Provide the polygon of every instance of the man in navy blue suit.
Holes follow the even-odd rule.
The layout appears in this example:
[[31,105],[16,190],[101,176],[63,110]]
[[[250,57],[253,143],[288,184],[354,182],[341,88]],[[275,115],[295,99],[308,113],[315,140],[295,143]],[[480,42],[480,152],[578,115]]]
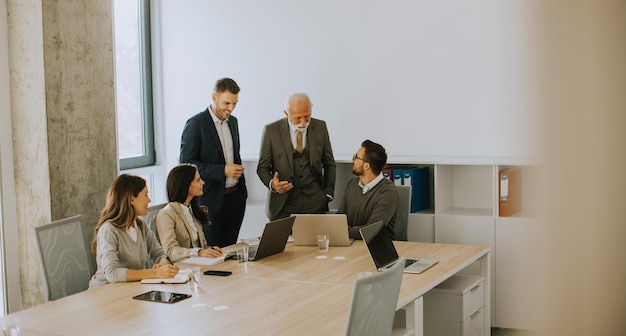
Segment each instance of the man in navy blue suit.
[[200,175],[205,183],[200,201],[201,205],[206,205],[210,213],[211,224],[202,227],[209,246],[216,246],[223,247],[236,243],[245,212],[247,193],[240,154],[240,142],[237,118],[231,115],[236,106],[240,89],[236,82],[229,78],[223,78],[216,81],[212,95],[213,102],[208,108],[192,117],[186,122],[181,138],[180,163],[192,163],[196,165]]

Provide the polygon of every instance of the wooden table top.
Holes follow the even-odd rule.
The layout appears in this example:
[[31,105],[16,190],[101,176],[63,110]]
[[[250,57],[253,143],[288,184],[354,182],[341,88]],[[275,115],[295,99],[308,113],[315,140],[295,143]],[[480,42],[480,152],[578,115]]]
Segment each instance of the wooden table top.
[[[203,268],[232,271],[234,276],[278,279],[319,283],[340,284],[352,286],[354,279],[359,272],[377,272],[363,241],[357,240],[347,247],[330,247],[328,253],[320,253],[316,246],[296,246],[289,243],[283,253],[267,257],[259,261],[250,261],[245,265],[239,264],[233,259],[220,264]],[[411,258],[431,258],[439,260],[437,264],[421,274],[404,274],[399,301],[399,308],[412,301],[489,252],[490,248],[486,246],[482,246],[395,241],[394,244],[400,256]],[[327,257],[324,259],[316,259],[319,257]]]
[[[285,252],[256,261],[240,264],[235,260],[228,260],[220,264],[201,267],[202,271],[207,269],[230,270],[234,274],[228,277],[202,276],[199,289],[192,289],[189,284],[173,285],[129,283],[113,283],[54,301],[10,315],[11,318],[20,318],[21,335],[49,335],[176,334],[188,332],[207,334],[215,333],[272,335],[313,334],[336,335],[344,333],[349,308],[353,282],[357,273],[376,270],[362,241],[356,241],[349,247],[331,247],[327,253],[319,253],[316,247],[288,245]],[[489,252],[489,247],[461,245],[406,242],[394,242],[400,255],[415,258],[436,258],[440,262],[421,274],[404,274],[398,306],[403,307],[452,275]],[[154,289],[191,294],[190,298],[174,304],[154,303],[135,300],[131,297]]]

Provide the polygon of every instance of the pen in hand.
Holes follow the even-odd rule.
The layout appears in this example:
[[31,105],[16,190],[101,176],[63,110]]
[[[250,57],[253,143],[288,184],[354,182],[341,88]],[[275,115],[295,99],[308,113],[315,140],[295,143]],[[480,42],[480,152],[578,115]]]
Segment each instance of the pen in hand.
[[179,272],[180,268],[171,262],[171,260],[167,255],[159,260],[159,262],[153,265],[153,269],[157,269],[157,278],[171,278],[175,276]]

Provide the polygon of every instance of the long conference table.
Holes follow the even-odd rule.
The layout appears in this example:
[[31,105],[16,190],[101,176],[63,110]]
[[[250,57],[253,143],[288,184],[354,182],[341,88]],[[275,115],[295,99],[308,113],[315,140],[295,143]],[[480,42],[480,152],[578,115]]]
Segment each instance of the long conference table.
[[[289,242],[284,252],[259,260],[240,264],[235,259],[211,266],[202,266],[202,271],[209,269],[233,271],[231,276],[201,276],[200,286],[195,290],[188,284],[168,285],[162,284],[114,283],[76,294],[32,308],[11,314],[7,317],[20,320],[21,335],[164,335],[183,334],[208,335],[212,334],[233,335],[253,334],[258,335],[341,335],[345,333],[354,279],[359,272],[376,272],[375,267],[362,241],[356,241],[349,247],[331,247],[327,253],[320,253],[316,246],[295,246]],[[436,258],[440,262],[421,274],[403,274],[397,308],[406,310],[406,327],[413,330],[415,335],[423,335],[423,294],[474,262],[478,262],[485,282],[484,335],[490,335],[490,247],[480,246],[395,241],[395,246],[401,256],[417,258]],[[139,301],[131,298],[151,289],[190,294],[191,298],[172,304]],[[181,268],[193,267],[193,265],[181,264]],[[238,247],[233,245],[225,251]]]

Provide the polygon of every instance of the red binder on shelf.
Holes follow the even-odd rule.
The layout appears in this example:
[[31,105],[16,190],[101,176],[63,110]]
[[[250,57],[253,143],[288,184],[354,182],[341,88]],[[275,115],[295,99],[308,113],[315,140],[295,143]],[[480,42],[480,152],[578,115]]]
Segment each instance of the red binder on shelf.
[[389,168],[385,168],[381,170],[381,172],[385,178],[386,178],[392,181],[393,183],[393,180],[392,169]]
[[508,168],[500,171],[499,174],[499,217],[509,217],[515,214],[521,210],[521,168]]

